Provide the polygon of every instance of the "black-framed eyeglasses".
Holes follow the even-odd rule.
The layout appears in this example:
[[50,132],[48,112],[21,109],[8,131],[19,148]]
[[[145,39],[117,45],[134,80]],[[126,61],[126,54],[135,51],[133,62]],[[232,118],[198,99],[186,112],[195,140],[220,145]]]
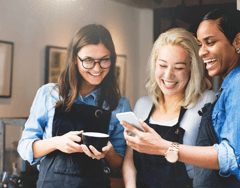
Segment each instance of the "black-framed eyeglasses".
[[[88,58],[90,57],[83,59],[82,59],[78,56],[77,56],[82,63],[82,66],[86,69],[91,69],[97,64],[95,63],[99,63],[100,67],[103,69],[108,69],[111,65],[111,58],[102,58],[98,59]],[[98,62],[95,61],[98,60]]]

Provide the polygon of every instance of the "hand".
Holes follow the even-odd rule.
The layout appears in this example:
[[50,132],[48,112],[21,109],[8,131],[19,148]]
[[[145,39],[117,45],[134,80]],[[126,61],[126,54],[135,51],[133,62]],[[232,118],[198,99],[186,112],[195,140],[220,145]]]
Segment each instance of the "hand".
[[71,131],[61,136],[56,137],[57,141],[56,140],[57,145],[56,148],[61,151],[65,153],[71,154],[69,153],[83,152],[81,145],[74,142],[81,142],[81,137],[77,135],[84,133],[82,132],[84,131]]
[[134,137],[129,135],[127,131],[128,130],[124,130],[124,136],[127,142],[127,145],[131,147],[135,150],[141,153],[151,154],[156,155],[164,155],[168,148],[171,144],[171,142],[165,140],[161,138],[161,137],[155,130],[150,127],[144,122],[141,120],[139,120],[139,122],[142,127],[146,132],[143,132],[139,130],[132,125],[126,122],[122,121],[119,123],[121,124],[135,134],[135,136]]
[[86,145],[82,144],[81,146],[84,153],[90,157],[92,157],[94,159],[100,160],[100,159],[105,157],[105,156],[109,151],[113,149],[113,147],[110,141],[108,141],[107,146],[106,146],[102,148],[102,152],[99,152],[96,148],[91,145],[88,147],[92,150],[90,151]]

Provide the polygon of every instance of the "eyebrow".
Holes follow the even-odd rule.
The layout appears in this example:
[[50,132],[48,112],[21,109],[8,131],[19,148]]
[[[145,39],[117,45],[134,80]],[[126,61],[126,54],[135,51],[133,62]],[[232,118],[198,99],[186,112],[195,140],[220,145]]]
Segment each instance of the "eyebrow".
[[90,56],[83,57],[86,59],[86,58],[97,59],[101,59],[106,57],[110,57],[110,55],[106,55],[104,56],[100,57],[102,58],[94,58]]
[[[210,38],[214,37],[216,36],[208,36],[206,37],[202,40],[206,41]],[[200,42],[198,39],[196,40],[199,42]]]
[[[184,62],[177,62],[174,64],[182,64],[186,65],[186,63]],[[166,63],[168,62],[162,59],[157,59]]]

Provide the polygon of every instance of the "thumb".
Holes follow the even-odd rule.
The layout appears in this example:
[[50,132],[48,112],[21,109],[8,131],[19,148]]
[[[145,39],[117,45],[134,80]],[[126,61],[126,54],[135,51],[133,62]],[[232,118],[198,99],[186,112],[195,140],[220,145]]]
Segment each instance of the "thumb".
[[151,132],[152,128],[150,127],[144,122],[140,119],[139,118],[139,122],[142,128],[147,132]]

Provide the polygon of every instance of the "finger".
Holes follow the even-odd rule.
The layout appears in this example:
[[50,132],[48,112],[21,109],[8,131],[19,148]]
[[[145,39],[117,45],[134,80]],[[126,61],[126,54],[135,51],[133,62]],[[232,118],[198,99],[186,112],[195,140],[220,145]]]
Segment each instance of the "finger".
[[140,119],[139,118],[139,122],[142,128],[147,132],[151,132],[151,127],[150,127],[144,122]]
[[126,128],[124,131],[124,134],[125,140],[127,136],[131,136]]
[[94,146],[90,145],[89,147],[94,154],[96,156],[97,156],[101,155],[101,151],[100,153]]
[[82,144],[81,145],[82,149],[84,153],[90,157],[95,158],[95,155],[90,151],[86,145]]
[[80,131],[70,131],[69,133],[71,134],[78,135],[83,133],[85,131],[82,130]]
[[138,135],[141,131],[136,128],[132,125],[124,121],[120,121],[120,124],[127,128],[136,135]]
[[125,141],[126,139],[128,146],[130,142],[131,143],[136,143],[137,139],[138,139],[137,136],[133,136],[129,135],[128,131],[126,130],[124,133]]
[[89,147],[94,154],[94,156],[95,154],[94,159],[100,160],[100,159],[105,157],[105,154],[103,152],[99,152],[94,146],[90,145]]
[[107,146],[106,146],[102,148],[102,152],[107,153],[112,147],[114,149],[110,141],[108,141]]
[[70,149],[74,152],[82,152],[82,148],[80,144],[75,142],[72,140],[73,141],[69,141],[68,144],[67,144],[69,148],[72,148]]
[[71,137],[71,141],[72,140],[75,142],[81,142],[82,138],[81,135],[77,135],[73,134],[75,135],[71,135],[70,139]]

